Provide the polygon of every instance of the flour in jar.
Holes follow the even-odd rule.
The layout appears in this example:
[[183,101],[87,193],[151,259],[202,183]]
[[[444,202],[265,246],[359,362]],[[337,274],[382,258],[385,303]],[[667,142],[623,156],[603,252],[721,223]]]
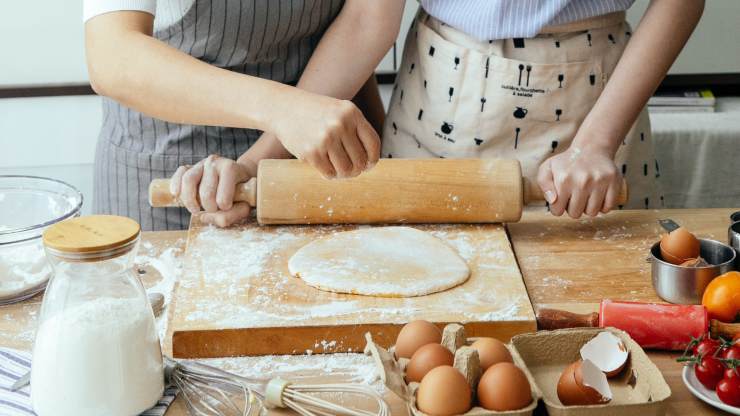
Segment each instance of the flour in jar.
[[40,416],[90,416],[94,415],[121,416],[135,415],[153,406],[162,396],[164,385],[161,350],[151,312],[140,304],[141,300],[104,297],[92,300],[62,310],[42,322],[38,330],[34,350],[32,368],[31,393],[34,410]]

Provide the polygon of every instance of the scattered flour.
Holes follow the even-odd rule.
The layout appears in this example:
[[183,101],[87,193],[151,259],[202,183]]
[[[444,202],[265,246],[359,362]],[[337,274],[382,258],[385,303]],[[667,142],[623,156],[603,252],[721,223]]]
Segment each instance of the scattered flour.
[[43,284],[47,281],[51,273],[51,269],[45,257],[42,241],[39,238],[28,242],[5,246],[0,251],[0,299],[13,297]]
[[177,243],[163,251],[159,256],[154,256],[152,252],[154,248],[151,243],[146,242],[141,245],[141,253],[136,257],[135,262],[138,267],[146,266],[150,266],[157,270],[162,278],[153,286],[147,288],[147,293],[161,293],[164,297],[164,303],[162,312],[156,319],[156,323],[160,340],[164,340],[167,328],[167,310],[172,298],[175,283],[179,281],[182,274],[182,250],[178,248],[185,245]]
[[164,385],[161,350],[151,315],[137,299],[124,299],[103,297],[72,306],[46,318],[39,327],[34,348],[31,384],[33,408],[39,416],[85,416],[90,415],[129,416],[143,411],[154,405],[162,396]]
[[[211,227],[202,230],[189,246],[188,269],[180,283],[180,290],[189,297],[191,304],[180,318],[195,328],[254,328],[275,326],[334,325],[338,322],[361,322],[367,324],[386,322],[403,323],[416,317],[434,320],[448,320],[450,311],[460,311],[459,305],[465,304],[467,312],[458,316],[463,323],[490,319],[507,320],[519,320],[530,319],[527,313],[529,302],[527,297],[518,297],[492,290],[488,278],[521,283],[521,275],[511,266],[516,264],[507,241],[499,238],[497,233],[481,233],[482,226],[470,226],[462,229],[458,226],[435,225],[414,227],[428,232],[456,250],[462,258],[476,270],[466,284],[441,293],[429,295],[434,298],[374,298],[371,305],[354,297],[338,296],[327,293],[320,302],[308,305],[302,300],[308,295],[302,287],[306,284],[291,276],[286,267],[290,256],[309,241],[334,233],[354,229],[367,229],[372,227],[325,226],[307,231],[302,227],[257,227],[244,230],[222,230]],[[206,287],[212,296],[198,297]],[[228,250],[213,250],[212,247],[228,247]],[[228,298],[229,302],[219,301]]]

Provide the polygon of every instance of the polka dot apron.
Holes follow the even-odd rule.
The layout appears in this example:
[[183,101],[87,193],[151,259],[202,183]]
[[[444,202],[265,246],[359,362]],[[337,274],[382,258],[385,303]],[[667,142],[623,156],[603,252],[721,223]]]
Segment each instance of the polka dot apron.
[[[391,158],[511,158],[520,160],[525,177],[535,180],[539,166],[545,159],[568,148],[580,125],[597,100],[616,65],[631,34],[629,25],[621,18],[614,22],[589,29],[545,34],[529,39],[509,39],[480,42],[441,22],[421,11],[410,29],[384,129],[382,157]],[[659,167],[655,159],[647,110],[643,110],[616,153],[615,162],[630,185],[630,199],[623,208],[657,208],[663,206],[658,184]]]

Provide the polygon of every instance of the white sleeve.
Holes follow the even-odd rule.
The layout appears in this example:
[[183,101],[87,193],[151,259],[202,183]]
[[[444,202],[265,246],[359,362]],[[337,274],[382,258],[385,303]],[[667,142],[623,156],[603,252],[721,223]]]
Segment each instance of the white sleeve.
[[109,12],[126,10],[127,11],[142,11],[150,14],[155,15],[156,5],[156,0],[83,0],[83,21],[86,21],[93,17]]

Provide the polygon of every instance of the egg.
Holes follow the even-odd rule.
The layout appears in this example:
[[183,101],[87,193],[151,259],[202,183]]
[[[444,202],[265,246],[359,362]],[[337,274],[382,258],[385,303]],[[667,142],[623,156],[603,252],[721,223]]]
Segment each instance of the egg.
[[454,362],[454,356],[451,351],[440,344],[430,343],[419,348],[412,356],[406,368],[406,374],[405,378],[407,383],[414,382],[420,382],[429,371],[437,367],[444,365],[452,366]]
[[477,350],[479,356],[481,369],[484,371],[493,365],[498,363],[505,362],[513,363],[513,360],[511,355],[505,344],[498,340],[493,338],[480,338],[471,344],[471,347]]
[[663,236],[660,242],[660,251],[662,259],[667,262],[678,265],[682,264],[688,260],[697,258],[700,254],[700,242],[694,235],[684,228],[681,227]]
[[462,414],[468,411],[471,407],[471,389],[463,374],[452,366],[441,366],[433,369],[427,373],[422,380],[417,391],[416,403],[419,410],[431,416],[449,416]]
[[397,358],[409,358],[421,347],[427,344],[432,343],[440,344],[442,337],[442,332],[437,326],[427,321],[421,320],[416,320],[408,323],[402,328],[397,338],[395,346],[395,354]]
[[[562,404],[567,406],[576,405],[592,405],[606,403],[611,400],[611,392],[607,382],[606,375],[602,372],[592,363],[588,360],[579,360],[566,367],[561,375],[557,385],[557,395]],[[584,371],[584,362],[588,369]]]
[[532,402],[531,386],[524,372],[515,365],[508,362],[500,362],[489,367],[484,373],[479,382],[477,390],[478,400],[482,407],[489,410],[502,411],[506,411],[522,409]]

